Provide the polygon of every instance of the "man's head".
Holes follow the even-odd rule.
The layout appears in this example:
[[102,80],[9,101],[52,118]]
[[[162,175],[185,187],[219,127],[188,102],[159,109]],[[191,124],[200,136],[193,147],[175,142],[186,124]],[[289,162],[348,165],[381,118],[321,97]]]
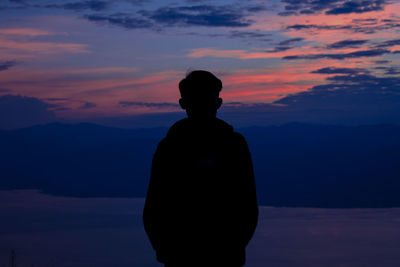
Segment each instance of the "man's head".
[[180,81],[179,86],[181,97],[179,101],[180,106],[185,110],[189,118],[196,119],[204,119],[215,118],[217,110],[218,110],[222,103],[222,99],[218,96],[222,88],[222,82],[210,72],[202,70],[196,70],[189,73],[184,79]]

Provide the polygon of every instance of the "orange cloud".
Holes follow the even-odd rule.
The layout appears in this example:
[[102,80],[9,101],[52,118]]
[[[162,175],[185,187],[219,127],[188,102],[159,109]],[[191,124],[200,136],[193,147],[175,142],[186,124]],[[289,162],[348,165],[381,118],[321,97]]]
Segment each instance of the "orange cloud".
[[31,28],[2,28],[4,29],[0,29],[0,35],[19,35],[33,37],[47,35],[54,35],[55,33],[53,32],[39,29]]
[[36,58],[45,55],[54,55],[68,53],[76,54],[77,53],[89,53],[90,51],[88,45],[84,44],[73,43],[51,42],[36,41],[34,37],[46,35],[56,35],[61,33],[52,32],[40,29],[30,28],[4,28],[0,30],[0,60],[5,60],[9,58],[18,59],[23,59]]
[[9,49],[16,50],[20,52],[29,53],[35,53],[31,56],[42,54],[49,54],[66,53],[64,52],[71,53],[86,53],[90,52],[87,45],[83,44],[65,43],[40,42],[29,42],[23,43],[14,41],[6,40],[0,40],[0,49]]

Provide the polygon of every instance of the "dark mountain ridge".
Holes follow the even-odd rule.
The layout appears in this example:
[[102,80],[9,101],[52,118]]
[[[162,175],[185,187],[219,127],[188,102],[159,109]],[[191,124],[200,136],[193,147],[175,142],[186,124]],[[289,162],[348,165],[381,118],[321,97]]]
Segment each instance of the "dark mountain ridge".
[[[290,123],[279,126],[253,127],[238,129],[246,138],[253,156],[259,201],[261,205],[278,206],[298,206],[339,208],[362,207],[400,207],[400,126],[387,124],[375,125],[347,126]],[[76,124],[51,123],[15,130],[0,130],[0,190],[37,188],[48,194],[82,197],[145,197],[152,157],[158,141],[167,133],[168,128],[132,129],[121,129],[86,123]]]

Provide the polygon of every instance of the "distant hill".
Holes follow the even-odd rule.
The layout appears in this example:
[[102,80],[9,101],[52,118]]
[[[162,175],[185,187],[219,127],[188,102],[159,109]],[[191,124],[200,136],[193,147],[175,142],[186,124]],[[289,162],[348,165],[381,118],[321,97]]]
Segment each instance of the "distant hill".
[[[279,126],[242,128],[238,130],[246,137],[252,154],[255,170],[259,202],[263,205],[280,206],[337,207],[387,207],[400,206],[400,126],[390,125],[368,125],[355,127],[292,123]],[[83,197],[145,197],[152,157],[158,141],[167,133],[167,128],[137,129],[123,129],[106,127],[93,124],[69,124],[54,123],[9,131],[0,131],[0,190],[36,188],[50,194]]]

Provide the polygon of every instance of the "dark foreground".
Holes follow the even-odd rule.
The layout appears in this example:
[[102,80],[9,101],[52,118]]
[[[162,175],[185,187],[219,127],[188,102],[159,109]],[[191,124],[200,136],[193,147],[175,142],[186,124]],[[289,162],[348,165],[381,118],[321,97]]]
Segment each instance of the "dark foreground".
[[[52,266],[62,267],[73,266],[79,267],[88,266],[104,267],[113,266],[128,267],[136,266],[153,267],[160,266],[154,259],[154,255],[143,229],[141,218],[144,199],[114,198],[75,198],[44,195],[32,190],[22,191],[0,191],[0,266],[10,263],[11,248],[16,251],[17,266]],[[259,224],[256,233],[247,250],[247,267],[284,266],[379,266],[383,267],[400,266],[400,226],[400,208],[374,209],[334,209],[261,207]]]

